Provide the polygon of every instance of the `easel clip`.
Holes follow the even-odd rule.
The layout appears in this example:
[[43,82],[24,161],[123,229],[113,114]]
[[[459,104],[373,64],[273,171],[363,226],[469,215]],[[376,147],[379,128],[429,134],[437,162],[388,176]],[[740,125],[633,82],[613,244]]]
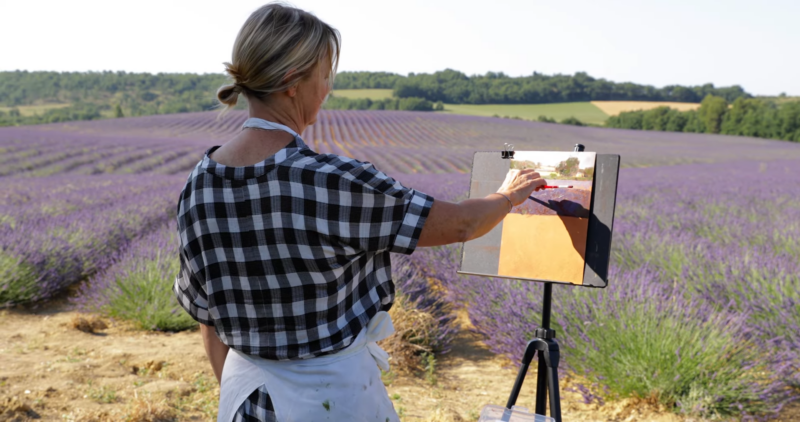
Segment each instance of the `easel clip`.
[[512,144],[505,143],[504,146],[503,150],[501,152],[501,158],[506,159],[513,159],[514,155],[514,145]]

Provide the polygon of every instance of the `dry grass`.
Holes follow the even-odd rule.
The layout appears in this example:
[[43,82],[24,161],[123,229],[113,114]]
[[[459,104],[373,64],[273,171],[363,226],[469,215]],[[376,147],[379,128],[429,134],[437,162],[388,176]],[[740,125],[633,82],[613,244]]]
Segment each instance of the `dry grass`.
[[465,422],[465,419],[461,417],[459,413],[452,409],[448,408],[443,409],[438,407],[429,417],[424,420],[424,422]]
[[663,106],[665,106],[682,111],[695,110],[701,107],[699,103],[662,102],[635,101],[592,101],[591,103],[610,116],[613,116],[623,112],[639,110],[648,110]]
[[405,295],[398,294],[392,307],[390,313],[395,330],[395,334],[383,340],[379,344],[390,355],[393,369],[403,373],[411,372],[422,369],[422,362],[421,355],[433,352],[432,345],[438,333],[439,326],[434,316],[415,308]]
[[142,397],[136,397],[122,410],[116,409],[112,410],[96,409],[87,410],[79,409],[63,417],[66,421],[83,422],[178,422],[178,416],[173,406],[164,398],[153,400]]
[[30,418],[38,418],[38,416],[29,405],[22,402],[16,397],[8,397],[0,399],[0,420],[7,421],[26,421]]
[[90,333],[95,333],[98,331],[104,330],[108,328],[107,324],[101,319],[96,316],[82,317],[84,316],[77,315],[73,317],[70,323],[71,328],[76,329],[83,332]]
[[127,422],[170,422],[177,420],[176,412],[172,406],[165,400],[161,400],[154,402],[141,398],[135,398],[130,404],[127,409],[127,414],[124,420]]

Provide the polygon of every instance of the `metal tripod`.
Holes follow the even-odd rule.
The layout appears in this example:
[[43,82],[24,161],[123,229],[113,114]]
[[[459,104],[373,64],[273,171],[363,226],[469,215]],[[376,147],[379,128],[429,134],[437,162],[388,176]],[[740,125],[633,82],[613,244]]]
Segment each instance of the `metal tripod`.
[[522,362],[510,396],[506,406],[509,410],[515,405],[530,364],[534,356],[538,352],[539,361],[537,379],[535,414],[545,415],[547,402],[548,390],[550,399],[550,415],[557,422],[562,422],[557,370],[559,359],[559,346],[555,339],[555,331],[550,328],[550,321],[552,298],[552,283],[544,283],[544,294],[542,324],[535,332],[536,337],[528,343],[523,357]]

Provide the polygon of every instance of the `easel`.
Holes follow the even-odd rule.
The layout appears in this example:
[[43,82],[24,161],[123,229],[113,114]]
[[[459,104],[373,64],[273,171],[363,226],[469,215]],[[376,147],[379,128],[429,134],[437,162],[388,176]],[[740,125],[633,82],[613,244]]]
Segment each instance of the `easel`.
[[[552,283],[546,282],[544,286],[544,291],[541,327],[535,330],[535,338],[528,343],[522,359],[520,368],[505,408],[511,409],[516,403],[523,383],[533,358],[537,351],[539,359],[535,405],[535,414],[546,415],[548,391],[550,399],[550,415],[557,422],[562,422],[557,370],[559,362],[559,346],[555,339],[556,333],[550,326],[552,302]],[[514,158],[513,146],[506,145],[502,153],[502,158]],[[575,144],[574,152],[583,152],[586,148],[581,144]]]
[[[555,331],[551,329],[552,289],[553,284],[573,284],[556,280],[510,277],[498,274],[499,249],[502,233],[490,233],[463,246],[459,274],[487,277],[510,278],[544,283],[541,326],[534,331],[535,338],[527,344],[516,379],[503,414],[503,420],[510,416],[516,403],[523,383],[534,356],[538,354],[539,360],[535,404],[535,414],[544,416],[547,412],[549,391],[550,417],[557,422],[562,422],[558,376],[558,368],[560,353]],[[608,266],[610,259],[611,240],[620,162],[620,156],[616,154],[596,154],[592,182],[584,261],[584,274],[581,287],[604,288],[608,285]],[[508,160],[515,159],[514,145],[505,144],[499,158],[495,152],[476,152],[473,159],[473,171],[470,183],[470,197],[482,197],[506,176],[509,168]],[[584,152],[585,146],[576,144],[573,152]]]

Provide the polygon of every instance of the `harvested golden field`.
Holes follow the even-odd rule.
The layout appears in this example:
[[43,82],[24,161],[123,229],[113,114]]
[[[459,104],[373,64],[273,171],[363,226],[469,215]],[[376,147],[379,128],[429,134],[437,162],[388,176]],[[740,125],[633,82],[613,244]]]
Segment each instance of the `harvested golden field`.
[[699,103],[662,102],[639,101],[592,101],[591,103],[610,116],[616,115],[622,112],[641,110],[648,110],[659,107],[665,106],[682,111],[695,110],[700,107]]

